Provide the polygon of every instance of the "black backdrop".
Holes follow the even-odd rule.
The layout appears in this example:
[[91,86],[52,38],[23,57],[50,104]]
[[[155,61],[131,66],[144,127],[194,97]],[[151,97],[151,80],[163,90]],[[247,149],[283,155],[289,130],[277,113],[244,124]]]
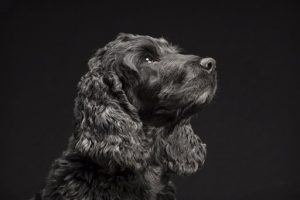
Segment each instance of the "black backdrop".
[[186,1],[165,3],[148,1],[143,3],[89,1],[62,3],[47,1],[42,3],[5,1],[1,6],[1,96],[0,181],[0,198],[4,200],[27,199],[42,187],[51,163],[65,148],[73,129],[72,122],[72,112],[77,83],[82,75],[87,71],[87,60],[95,50],[114,38],[120,32],[146,34],[157,37],[162,36],[183,48],[187,52],[216,58],[219,77],[219,88],[214,102],[205,110],[193,119],[193,126],[195,130],[208,145],[208,157],[204,168],[190,177],[174,177],[178,190],[178,199],[196,200],[231,199],[296,199],[300,196],[298,164],[299,156],[296,151],[297,140],[296,135],[296,100],[293,94],[299,91],[296,69],[299,65],[299,57],[296,53],[299,23],[296,4],[290,1],[267,3],[212,3],[202,2],[190,3]]

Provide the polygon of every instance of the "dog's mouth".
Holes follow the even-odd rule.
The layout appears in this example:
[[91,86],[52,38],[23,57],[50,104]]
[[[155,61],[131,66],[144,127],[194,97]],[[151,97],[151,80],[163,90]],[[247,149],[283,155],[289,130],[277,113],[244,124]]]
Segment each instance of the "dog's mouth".
[[205,104],[210,102],[213,98],[215,94],[217,87],[217,77],[216,72],[213,74],[212,75],[207,83],[207,85],[202,89],[200,90],[202,91],[199,95],[196,101],[197,101],[197,104]]
[[207,89],[199,95],[198,99],[196,100],[198,104],[202,104],[206,103],[206,102],[209,98],[209,97],[211,94],[211,89],[209,88]]
[[216,91],[216,84],[214,80],[213,82],[212,82],[203,88],[200,89],[200,92],[196,100],[196,104],[201,105],[209,103],[212,99],[213,98]]

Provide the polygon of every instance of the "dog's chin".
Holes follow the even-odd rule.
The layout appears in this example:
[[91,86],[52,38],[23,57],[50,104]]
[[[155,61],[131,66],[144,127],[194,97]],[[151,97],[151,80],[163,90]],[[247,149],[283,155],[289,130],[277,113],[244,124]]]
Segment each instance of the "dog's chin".
[[214,95],[214,90],[211,88],[206,88],[199,92],[199,93],[196,98],[185,107],[183,108],[183,112],[181,116],[183,118],[187,118],[200,112],[206,105],[210,103]]

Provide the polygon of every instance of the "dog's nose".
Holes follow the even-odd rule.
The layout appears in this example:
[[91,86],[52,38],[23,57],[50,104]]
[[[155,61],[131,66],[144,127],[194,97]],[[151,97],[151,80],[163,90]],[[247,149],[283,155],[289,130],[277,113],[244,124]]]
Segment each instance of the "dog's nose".
[[203,57],[200,61],[200,66],[205,70],[209,72],[213,71],[216,67],[216,63],[215,59],[208,57],[204,58]]

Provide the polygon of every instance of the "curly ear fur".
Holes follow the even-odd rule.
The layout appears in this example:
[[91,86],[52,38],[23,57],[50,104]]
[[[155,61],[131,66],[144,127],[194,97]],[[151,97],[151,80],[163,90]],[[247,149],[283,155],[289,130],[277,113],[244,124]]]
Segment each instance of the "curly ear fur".
[[158,141],[161,155],[160,162],[170,170],[170,171],[179,175],[188,175],[193,173],[197,171],[197,169],[201,167],[204,163],[206,155],[206,144],[202,143],[200,139],[193,131],[190,123],[182,123],[178,124],[170,134],[162,138]]
[[147,153],[146,148],[143,144],[143,136],[142,125],[135,108],[128,100],[118,76],[113,72],[109,71],[104,73],[101,72],[102,69],[91,63],[92,69],[82,79],[78,86],[79,89],[78,96],[75,101],[75,120],[77,132],[74,135],[74,148],[82,154],[103,165],[107,164],[111,171],[116,167],[125,168],[131,168],[138,170],[145,166],[145,158],[147,158]]

